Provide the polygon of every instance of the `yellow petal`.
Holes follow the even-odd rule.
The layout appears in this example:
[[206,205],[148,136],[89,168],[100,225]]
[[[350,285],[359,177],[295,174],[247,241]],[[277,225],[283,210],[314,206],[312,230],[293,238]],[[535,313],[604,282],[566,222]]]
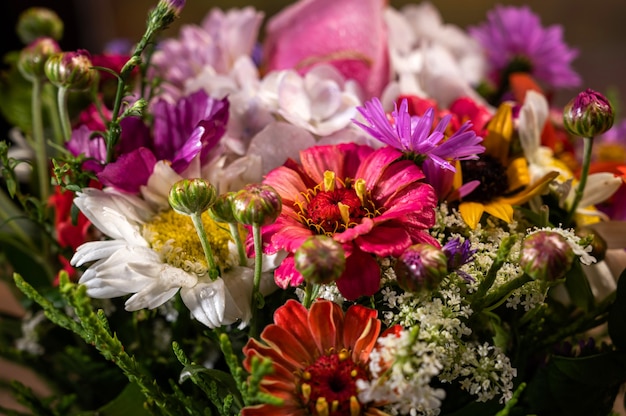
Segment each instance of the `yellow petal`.
[[530,173],[528,168],[528,164],[525,158],[520,157],[509,161],[510,164],[508,165],[506,174],[509,186],[507,191],[511,192],[526,186],[530,184]]
[[513,216],[514,212],[513,207],[509,204],[503,203],[498,200],[489,203],[484,206],[484,210],[491,215],[504,221],[509,223],[513,220]]
[[486,147],[485,154],[495,157],[504,165],[506,165],[509,152],[510,142],[513,132],[512,107],[510,103],[502,103],[487,126],[488,133],[482,144]]
[[513,196],[507,197],[497,198],[500,203],[511,205],[520,205],[526,202],[536,195],[539,195],[544,192],[547,187],[552,180],[559,176],[559,172],[553,171],[545,175],[531,186],[527,188]]
[[462,202],[459,207],[459,211],[462,218],[465,222],[471,229],[475,229],[479,222],[485,209],[483,203],[473,202]]

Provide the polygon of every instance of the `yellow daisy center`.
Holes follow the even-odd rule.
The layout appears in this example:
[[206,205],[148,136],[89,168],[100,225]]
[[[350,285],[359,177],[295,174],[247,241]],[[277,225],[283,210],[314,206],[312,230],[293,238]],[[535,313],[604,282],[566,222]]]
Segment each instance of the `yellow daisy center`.
[[[144,237],[152,249],[159,253],[163,261],[173,266],[201,276],[209,272],[203,249],[190,216],[179,214],[172,210],[169,210],[156,215],[148,222],[144,224],[142,231]],[[236,263],[230,252],[228,245],[231,240],[230,232],[211,219],[206,211],[201,217],[216,263],[222,271],[231,267]]]

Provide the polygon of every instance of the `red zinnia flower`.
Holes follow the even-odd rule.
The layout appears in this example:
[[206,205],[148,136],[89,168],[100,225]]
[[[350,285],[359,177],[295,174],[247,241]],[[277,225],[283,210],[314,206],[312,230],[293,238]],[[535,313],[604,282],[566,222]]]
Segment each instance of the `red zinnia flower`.
[[439,243],[426,232],[434,224],[436,199],[433,188],[422,181],[424,175],[419,167],[409,160],[401,160],[402,152],[390,147],[376,149],[352,143],[331,146],[318,146],[301,151],[301,166],[292,160],[270,172],[263,183],[271,186],[280,194],[283,204],[281,215],[274,224],[264,227],[264,241],[268,242],[267,251],[287,250],[290,254],[275,271],[275,280],[280,287],[297,286],[303,282],[302,276],[294,267],[293,254],[307,238],[313,235],[328,235],[343,245],[346,256],[346,269],[336,282],[343,296],[349,299],[373,295],[379,289],[380,269],[374,256],[399,256],[407,247],[422,241],[439,247]]
[[376,408],[380,403],[360,403],[355,382],[359,379],[369,380],[370,374],[368,368],[369,357],[380,335],[381,323],[377,318],[377,311],[360,305],[352,305],[344,315],[339,305],[325,300],[316,301],[309,310],[295,300],[289,300],[285,305],[277,309],[274,315],[274,323],[267,326],[261,334],[262,343],[254,339],[249,340],[243,351],[246,357],[243,365],[250,372],[252,357],[272,359],[274,370],[272,374],[265,376],[261,382],[261,390],[283,400],[283,406],[264,404],[247,407],[242,410],[242,416],[272,416],[279,415],[300,416],[325,414],[329,416],[354,415],[382,416],[387,414]]

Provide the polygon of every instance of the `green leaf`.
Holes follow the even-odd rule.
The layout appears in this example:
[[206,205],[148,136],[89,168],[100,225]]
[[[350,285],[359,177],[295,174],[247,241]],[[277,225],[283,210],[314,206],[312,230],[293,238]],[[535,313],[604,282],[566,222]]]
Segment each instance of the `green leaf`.
[[608,316],[608,331],[613,344],[620,349],[626,350],[626,270],[624,270],[620,276],[617,284],[616,297]]
[[573,304],[580,308],[584,311],[587,312],[593,308],[595,300],[589,283],[580,263],[581,262],[575,261],[566,276],[565,286],[569,294]]
[[119,395],[112,401],[99,409],[98,409],[97,414],[101,416],[114,416],[125,415],[142,416],[144,415],[149,416],[150,414],[144,406],[145,398],[140,389],[135,383],[129,383]]

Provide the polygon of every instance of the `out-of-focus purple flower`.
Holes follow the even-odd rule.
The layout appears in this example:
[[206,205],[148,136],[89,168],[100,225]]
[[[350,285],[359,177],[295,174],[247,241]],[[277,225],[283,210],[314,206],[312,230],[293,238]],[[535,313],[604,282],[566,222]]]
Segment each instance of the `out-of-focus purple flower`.
[[70,140],[66,143],[66,147],[72,155],[77,156],[82,154],[88,159],[83,163],[83,168],[97,173],[101,172],[103,168],[102,162],[106,159],[106,145],[104,139],[101,134],[95,134],[87,125],[83,125],[73,131]]
[[154,120],[153,137],[154,135],[153,150],[158,160],[170,160],[175,171],[180,172],[186,168],[194,157],[199,154],[201,163],[205,163],[210,150],[214,147],[225,132],[229,114],[229,104],[227,99],[216,100],[208,96],[202,89],[172,104],[160,99],[155,103],[152,110]]
[[551,87],[570,87],[579,85],[581,81],[580,77],[571,67],[571,62],[578,55],[578,51],[567,46],[563,40],[563,28],[559,24],[543,28],[539,17],[526,6],[519,7],[511,6],[497,6],[487,14],[487,21],[478,26],[469,28],[469,33],[481,43],[486,53],[492,68],[498,75],[513,69],[526,69],[533,77]]
[[155,163],[160,160],[170,161],[173,170],[180,173],[187,169],[194,158],[199,157],[200,164],[207,162],[210,152],[224,134],[228,120],[228,112],[229,104],[226,98],[219,100],[212,99],[203,91],[199,91],[173,104],[161,100],[154,104],[152,114],[154,118],[152,136],[141,119],[132,117],[124,118],[121,123],[122,137],[118,150],[119,158],[108,164],[98,176],[104,185],[110,186],[132,193],[138,192],[141,185],[145,185]]
[[471,122],[466,122],[448,138],[445,137],[445,132],[452,116],[449,114],[442,118],[433,130],[434,114],[434,108],[429,108],[422,117],[409,115],[407,99],[402,100],[399,110],[396,105],[389,119],[379,99],[374,98],[357,109],[370,125],[366,125],[357,121],[354,122],[378,140],[401,151],[418,162],[419,166],[429,158],[436,166],[455,172],[455,167],[449,161],[478,159],[477,154],[484,152],[484,147],[478,143],[483,141],[471,128]]
[[442,248],[442,250],[448,259],[447,264],[448,270],[449,272],[454,271],[469,282],[474,280],[469,274],[463,271],[459,270],[460,267],[472,261],[474,254],[478,251],[475,249],[471,249],[471,245],[469,240],[462,241],[458,238],[454,238],[447,242]]

